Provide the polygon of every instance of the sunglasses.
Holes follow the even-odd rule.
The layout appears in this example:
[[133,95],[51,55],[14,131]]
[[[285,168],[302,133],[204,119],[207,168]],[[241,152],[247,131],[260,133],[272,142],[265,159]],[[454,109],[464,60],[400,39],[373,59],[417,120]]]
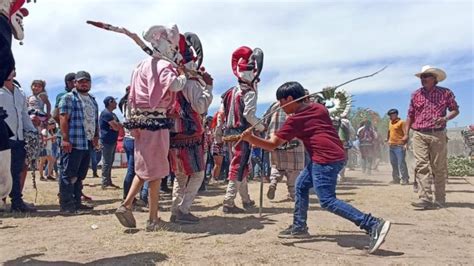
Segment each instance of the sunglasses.
[[420,78],[423,79],[431,77],[436,77],[432,74],[422,74],[421,73]]

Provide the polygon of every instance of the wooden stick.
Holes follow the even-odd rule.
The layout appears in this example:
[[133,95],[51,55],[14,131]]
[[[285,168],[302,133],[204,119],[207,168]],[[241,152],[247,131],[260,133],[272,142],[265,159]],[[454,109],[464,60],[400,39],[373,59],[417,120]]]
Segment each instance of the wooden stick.
[[[255,123],[255,124],[248,128],[251,129],[255,129],[256,126],[264,121],[269,117],[278,111],[287,106],[291,104],[302,100],[323,92],[324,91],[320,91],[306,95],[287,103],[282,106],[278,107],[274,110]],[[379,70],[369,75],[358,77],[342,83],[334,87],[332,87],[332,89],[337,90],[336,89],[348,84],[357,80],[368,78],[373,76],[385,70],[388,66],[387,64],[386,66],[385,66]],[[239,144],[242,139],[239,139],[235,145]]]

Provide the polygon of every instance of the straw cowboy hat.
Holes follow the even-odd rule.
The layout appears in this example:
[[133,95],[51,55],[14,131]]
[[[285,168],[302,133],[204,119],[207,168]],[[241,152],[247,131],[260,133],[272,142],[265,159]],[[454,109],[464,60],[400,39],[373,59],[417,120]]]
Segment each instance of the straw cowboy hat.
[[438,82],[440,82],[446,79],[447,75],[446,74],[443,70],[427,65],[426,65],[422,67],[421,72],[418,73],[414,75],[418,77],[419,77],[423,74],[429,73],[435,75]]

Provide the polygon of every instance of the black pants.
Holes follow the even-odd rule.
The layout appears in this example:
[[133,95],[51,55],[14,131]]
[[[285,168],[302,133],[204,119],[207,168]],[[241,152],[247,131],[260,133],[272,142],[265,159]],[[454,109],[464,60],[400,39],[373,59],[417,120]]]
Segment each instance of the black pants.
[[89,167],[90,157],[90,151],[93,147],[89,141],[89,150],[84,150],[72,149],[71,153],[61,152],[61,171],[62,169],[60,180],[60,204],[62,209],[71,209],[79,207],[81,203],[82,190],[83,186],[82,183],[86,176]]
[[0,15],[0,87],[3,87],[5,81],[13,70],[15,66],[15,63],[11,48],[12,42],[12,32],[9,21],[4,15]]

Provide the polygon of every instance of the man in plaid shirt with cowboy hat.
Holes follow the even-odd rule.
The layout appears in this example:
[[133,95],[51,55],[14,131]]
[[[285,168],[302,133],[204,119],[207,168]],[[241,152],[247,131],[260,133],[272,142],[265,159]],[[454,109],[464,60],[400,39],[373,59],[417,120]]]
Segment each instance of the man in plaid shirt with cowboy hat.
[[[459,113],[459,108],[454,95],[451,90],[437,85],[440,82],[446,79],[446,73],[441,69],[429,66],[423,66],[421,72],[414,75],[421,79],[422,87],[417,90],[412,94],[407,117],[405,135],[402,140],[406,143],[408,141],[410,128],[414,130],[413,139],[414,154],[416,162],[415,171],[415,178],[418,180],[420,187],[418,191],[420,201],[412,203],[415,208],[428,209],[436,208],[445,204],[445,189],[448,172],[447,171],[447,143],[446,126],[448,121],[456,117]],[[433,181],[435,190],[434,197],[431,188],[431,174],[433,177]]]

